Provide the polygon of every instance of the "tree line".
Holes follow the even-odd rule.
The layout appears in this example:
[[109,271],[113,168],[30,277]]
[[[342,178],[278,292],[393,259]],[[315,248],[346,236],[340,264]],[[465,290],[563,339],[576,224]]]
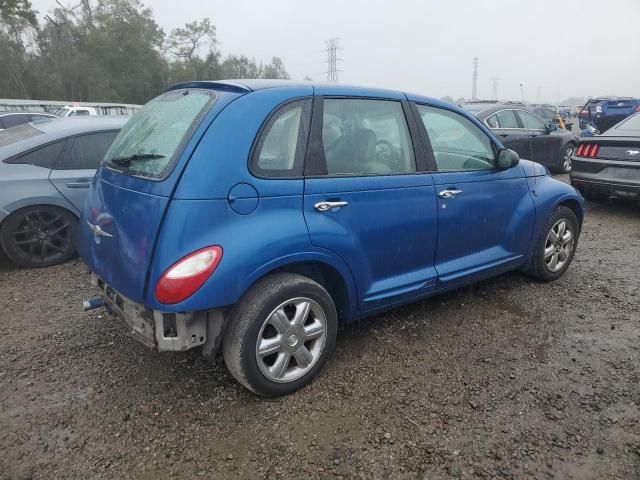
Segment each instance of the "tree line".
[[143,104],[171,84],[191,80],[212,80],[228,78],[290,78],[280,57],[274,57],[267,64],[242,55],[223,55],[217,48],[216,28],[209,18],[191,22],[166,34],[153,18],[152,11],[138,0],[80,0],[76,6],[65,7],[60,4],[40,21],[29,0],[0,0],[0,98],[9,98],[132,103]]

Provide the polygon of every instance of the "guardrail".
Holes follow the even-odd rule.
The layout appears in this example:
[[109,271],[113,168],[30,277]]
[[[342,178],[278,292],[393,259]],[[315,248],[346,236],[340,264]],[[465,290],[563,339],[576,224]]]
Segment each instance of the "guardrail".
[[143,106],[141,105],[114,103],[92,102],[71,102],[43,100],[9,99],[0,99],[0,113],[19,112],[44,112],[51,113],[60,108],[66,106],[77,107],[82,106],[95,108],[100,115],[132,115]]

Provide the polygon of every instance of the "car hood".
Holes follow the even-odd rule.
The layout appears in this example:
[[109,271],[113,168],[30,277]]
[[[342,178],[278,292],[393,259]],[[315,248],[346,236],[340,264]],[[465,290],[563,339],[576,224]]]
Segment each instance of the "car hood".
[[523,168],[525,173],[525,177],[530,177],[543,176],[549,173],[546,167],[536,162],[528,160],[521,159],[519,163]]

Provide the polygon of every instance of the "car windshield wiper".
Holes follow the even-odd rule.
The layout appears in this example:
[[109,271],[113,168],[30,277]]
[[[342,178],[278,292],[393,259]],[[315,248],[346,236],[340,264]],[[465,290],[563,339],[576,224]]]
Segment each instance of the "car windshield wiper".
[[142,161],[164,158],[165,155],[150,153],[139,153],[134,155],[113,158],[108,162],[118,165],[127,166],[132,162],[130,161],[135,161],[144,160]]

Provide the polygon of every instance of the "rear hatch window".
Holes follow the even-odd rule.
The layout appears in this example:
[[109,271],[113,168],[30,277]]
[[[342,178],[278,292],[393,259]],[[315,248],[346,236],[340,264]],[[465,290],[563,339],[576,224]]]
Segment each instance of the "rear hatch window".
[[170,174],[181,151],[188,140],[192,131],[215,102],[216,96],[214,91],[197,89],[183,89],[168,92],[150,101],[126,123],[105,155],[102,166],[129,175],[156,180],[162,180]]
[[28,124],[24,124],[19,126],[13,127],[9,129],[0,131],[0,148],[29,138],[39,135],[43,134],[44,132]]

